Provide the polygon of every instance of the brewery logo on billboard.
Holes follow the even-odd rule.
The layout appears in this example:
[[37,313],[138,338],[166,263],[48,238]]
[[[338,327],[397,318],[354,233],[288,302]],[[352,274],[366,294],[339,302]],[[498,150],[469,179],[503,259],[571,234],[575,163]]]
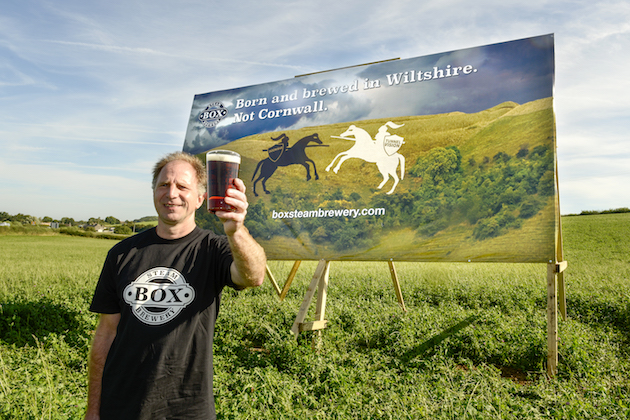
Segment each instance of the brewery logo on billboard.
[[183,275],[173,268],[157,267],[146,271],[124,289],[123,296],[126,303],[130,305],[133,313],[143,323],[151,325],[162,325],[173,319],[187,306],[195,299],[195,291],[187,282]]
[[219,122],[227,116],[228,111],[221,102],[214,102],[210,104],[200,113],[199,118],[200,121],[204,127],[209,128],[215,127]]

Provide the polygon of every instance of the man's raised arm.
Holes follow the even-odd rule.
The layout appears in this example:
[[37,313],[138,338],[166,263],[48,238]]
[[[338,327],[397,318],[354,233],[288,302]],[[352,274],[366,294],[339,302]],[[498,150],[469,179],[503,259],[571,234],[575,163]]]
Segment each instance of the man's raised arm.
[[232,281],[238,286],[243,287],[256,287],[262,285],[266,271],[266,256],[263,247],[255,241],[244,224],[245,217],[247,212],[248,204],[247,198],[245,194],[245,186],[241,179],[235,179],[235,188],[229,188],[224,202],[234,207],[235,211],[231,212],[216,211],[216,214],[223,223],[225,232],[228,238],[234,261],[231,268]]

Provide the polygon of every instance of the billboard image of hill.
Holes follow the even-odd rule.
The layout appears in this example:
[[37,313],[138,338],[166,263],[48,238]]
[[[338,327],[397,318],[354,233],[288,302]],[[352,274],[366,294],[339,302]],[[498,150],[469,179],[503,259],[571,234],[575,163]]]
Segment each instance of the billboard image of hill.
[[[240,177],[245,181],[250,204],[246,223],[251,233],[264,247],[270,259],[307,260],[491,261],[502,262],[547,262],[554,260],[557,205],[555,166],[555,125],[553,107],[554,57],[553,34],[538,37],[410,59],[385,62],[315,74],[282,81],[195,96],[183,150],[202,156],[210,149],[228,149],[242,154]],[[199,212],[201,223],[216,225],[215,215]]]

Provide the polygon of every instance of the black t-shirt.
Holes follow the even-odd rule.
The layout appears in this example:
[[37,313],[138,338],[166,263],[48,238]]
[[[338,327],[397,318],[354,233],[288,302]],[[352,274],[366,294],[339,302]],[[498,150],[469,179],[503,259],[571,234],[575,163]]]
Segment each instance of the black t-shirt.
[[121,314],[116,336],[108,354],[103,372],[101,402],[101,420],[148,419],[216,419],[212,383],[212,345],[221,292],[224,286],[236,287],[231,281],[230,266],[233,260],[226,237],[197,228],[187,236],[174,240],[166,240],[159,237],[154,229],[135,235],[114,246],[109,252],[99,279],[90,309],[94,313]]

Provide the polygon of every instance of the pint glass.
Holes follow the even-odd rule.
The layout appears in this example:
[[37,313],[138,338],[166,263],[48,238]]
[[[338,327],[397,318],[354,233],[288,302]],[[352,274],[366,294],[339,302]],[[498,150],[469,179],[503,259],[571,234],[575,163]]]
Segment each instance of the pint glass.
[[227,189],[233,185],[234,180],[238,175],[241,159],[240,155],[236,152],[225,150],[213,150],[206,153],[206,167],[208,175],[208,188],[207,207],[209,212],[224,211],[234,211],[233,207],[227,205],[224,201]]

